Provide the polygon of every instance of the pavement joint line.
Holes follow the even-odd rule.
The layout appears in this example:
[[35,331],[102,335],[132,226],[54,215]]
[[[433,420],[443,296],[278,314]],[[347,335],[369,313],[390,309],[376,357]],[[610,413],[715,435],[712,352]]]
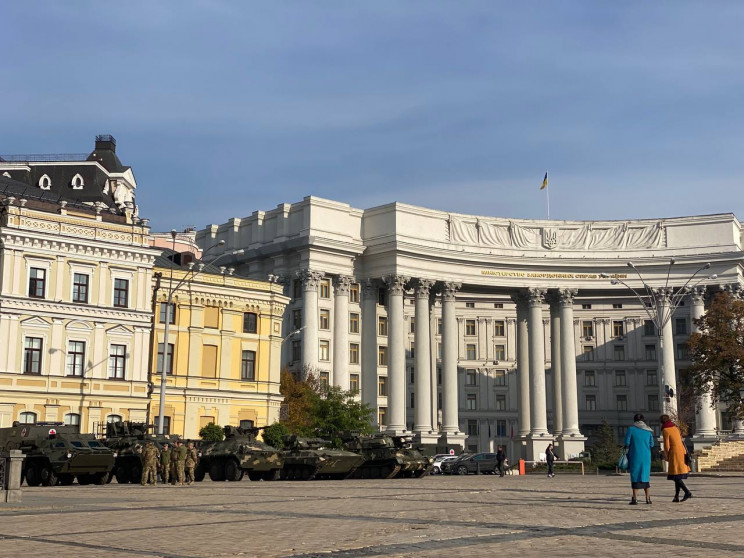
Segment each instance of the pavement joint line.
[[155,556],[159,558],[191,558],[190,555],[170,554],[157,551],[150,551],[138,549],[133,549],[104,545],[99,545],[77,541],[69,541],[49,539],[45,536],[26,536],[4,534],[0,533],[0,540],[8,539],[13,540],[18,540],[31,541],[39,543],[45,543],[53,545],[58,545],[88,548],[94,550],[99,550],[109,552],[122,552],[138,556]]

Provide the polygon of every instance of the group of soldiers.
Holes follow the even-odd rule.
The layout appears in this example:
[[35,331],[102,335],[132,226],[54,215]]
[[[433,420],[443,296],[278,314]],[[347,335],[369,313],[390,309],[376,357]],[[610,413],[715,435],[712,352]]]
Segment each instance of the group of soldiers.
[[164,484],[180,485],[193,484],[195,479],[194,472],[199,460],[198,454],[193,442],[189,442],[187,447],[179,440],[175,440],[172,450],[168,443],[164,443],[161,452],[151,440],[146,443],[141,455],[143,463],[141,481],[142,486],[149,484],[153,485],[157,484],[158,472]]

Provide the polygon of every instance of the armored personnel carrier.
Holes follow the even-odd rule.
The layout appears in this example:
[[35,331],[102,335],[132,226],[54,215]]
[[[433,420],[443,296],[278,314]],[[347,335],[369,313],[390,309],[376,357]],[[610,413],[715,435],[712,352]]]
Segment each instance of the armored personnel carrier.
[[0,447],[6,450],[19,449],[25,456],[22,469],[22,475],[28,486],[54,486],[58,484],[71,485],[77,476],[78,484],[105,484],[114,464],[114,456],[112,451],[106,447],[91,434],[80,434],[79,427],[56,422],[43,422],[34,424],[21,424],[15,423],[13,427],[0,428]]
[[283,459],[282,452],[257,439],[259,428],[243,428],[231,426],[224,426],[225,437],[221,442],[203,443],[199,446],[200,454],[199,462],[194,472],[196,481],[202,481],[207,471],[212,481],[240,481],[246,472],[251,481],[278,479],[283,465]]
[[106,424],[106,432],[105,439],[101,441],[115,453],[116,460],[113,470],[113,474],[109,476],[109,483],[115,475],[118,484],[135,483],[140,483],[142,472],[142,466],[141,453],[146,443],[150,440],[157,446],[158,450],[162,449],[163,443],[171,443],[177,437],[166,435],[148,433],[151,427],[144,423],[128,421],[121,421]]
[[363,464],[355,470],[351,478],[375,478],[373,479],[404,477],[422,477],[428,474],[433,461],[411,446],[410,436],[393,436],[383,433],[369,435],[348,435],[343,437],[345,449],[363,456],[365,460]]
[[286,450],[284,454],[284,465],[281,475],[281,479],[292,480],[334,479],[344,479],[350,476],[363,463],[364,459],[361,455],[348,451],[331,448],[327,441],[319,438],[299,438],[294,435],[283,438]]

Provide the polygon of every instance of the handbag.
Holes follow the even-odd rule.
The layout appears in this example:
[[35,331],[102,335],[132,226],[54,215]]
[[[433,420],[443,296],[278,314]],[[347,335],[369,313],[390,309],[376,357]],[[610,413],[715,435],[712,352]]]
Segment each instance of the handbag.
[[617,465],[618,469],[622,471],[626,471],[629,469],[629,465],[627,455],[627,451],[623,450],[618,461]]
[[692,460],[688,450],[687,449],[686,445],[685,447],[684,462],[688,467],[691,466]]

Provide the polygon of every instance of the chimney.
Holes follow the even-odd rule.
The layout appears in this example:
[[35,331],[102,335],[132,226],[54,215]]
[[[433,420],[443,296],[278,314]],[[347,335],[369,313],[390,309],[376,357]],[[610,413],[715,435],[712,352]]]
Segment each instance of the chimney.
[[116,146],[116,140],[112,135],[108,134],[101,135],[97,135],[95,139],[95,151],[103,150],[107,150],[115,152]]

